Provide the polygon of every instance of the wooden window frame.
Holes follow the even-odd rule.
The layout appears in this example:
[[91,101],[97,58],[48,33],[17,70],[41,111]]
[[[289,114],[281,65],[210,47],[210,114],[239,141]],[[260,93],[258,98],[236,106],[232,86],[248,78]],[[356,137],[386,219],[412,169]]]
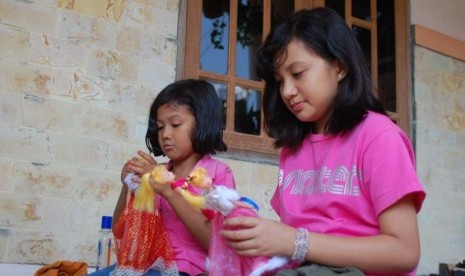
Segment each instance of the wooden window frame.
[[[223,132],[224,140],[229,148],[250,151],[254,151],[269,154],[277,154],[278,152],[273,146],[273,140],[263,130],[263,112],[261,112],[260,128],[261,130],[259,135],[242,134],[234,131],[235,94],[233,89],[237,86],[262,92],[264,89],[264,81],[259,81],[249,80],[236,76],[236,36],[233,35],[228,38],[228,69],[226,74],[222,75],[211,72],[200,70],[200,40],[199,31],[201,27],[202,1],[187,1],[187,10],[186,41],[188,41],[189,47],[185,47],[185,62],[183,78],[199,78],[224,83],[227,87],[226,118],[226,128]],[[230,12],[229,33],[234,35],[237,31],[237,27],[234,21],[237,16],[237,12],[238,0],[230,0]],[[271,24],[271,13],[264,13],[263,20],[263,40],[269,32]],[[271,0],[264,0],[263,9],[271,11]]]
[[413,141],[414,135],[412,126],[413,122],[412,109],[413,109],[411,76],[411,50],[409,46],[409,40],[410,32],[408,16],[408,0],[394,0],[394,13],[396,17],[395,22],[395,37],[396,41],[395,46],[396,70],[396,110],[395,119],[397,123]]
[[[200,70],[200,47],[201,43],[199,34],[201,27],[202,1],[181,0],[180,9],[180,22],[178,30],[178,46],[179,60],[177,73],[179,78],[198,78],[221,82],[227,86],[226,127],[223,134],[229,148],[234,149],[275,155],[279,153],[273,146],[273,139],[269,138],[263,130],[263,112],[261,116],[261,135],[252,135],[234,132],[234,95],[234,87],[238,86],[262,92],[265,84],[261,81],[247,80],[236,76],[235,72],[236,60],[236,36],[230,36],[228,50],[228,71],[226,75],[222,75],[211,72]],[[408,0],[394,0],[395,26],[396,90],[396,111],[388,113],[395,122],[412,138],[412,110],[411,85],[410,50],[408,46],[409,29],[408,24]],[[351,0],[345,0],[346,11],[345,18],[349,26],[355,25],[370,29],[372,33],[371,54],[372,52],[373,83],[377,84],[378,80],[377,63],[377,46],[376,25],[351,16]],[[325,0],[294,0],[295,10],[316,7],[325,5]],[[237,29],[234,20],[237,16],[237,9],[230,8],[229,34],[236,33]],[[263,40],[269,32],[271,24],[271,14],[268,12],[263,15]],[[264,0],[264,10],[271,11],[271,0]],[[375,5],[371,5],[372,19],[376,13],[376,0],[371,0]],[[230,0],[230,7],[237,7],[239,0]]]
[[[395,75],[396,83],[396,111],[387,111],[392,120],[396,122],[399,127],[403,129],[410,138],[413,139],[413,132],[412,121],[413,123],[412,109],[410,51],[408,40],[410,34],[408,26],[408,0],[392,0],[394,4],[395,26],[395,49],[396,71]],[[352,16],[352,0],[345,0],[345,20],[350,27],[355,25],[371,31],[371,55],[372,81],[376,86],[378,83],[378,69],[377,28],[376,22],[369,22]],[[325,0],[308,0],[301,4],[304,6],[310,4],[317,6],[325,6]],[[376,0],[371,0],[370,11],[370,18],[376,18],[377,9]]]

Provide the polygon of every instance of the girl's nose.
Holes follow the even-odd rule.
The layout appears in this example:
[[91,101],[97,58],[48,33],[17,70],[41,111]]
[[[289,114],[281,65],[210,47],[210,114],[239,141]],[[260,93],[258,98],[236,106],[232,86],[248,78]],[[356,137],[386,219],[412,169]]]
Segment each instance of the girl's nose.
[[289,98],[295,96],[297,92],[297,90],[295,86],[292,82],[288,81],[283,81],[280,88],[281,92],[281,93],[285,98]]
[[170,137],[170,132],[167,127],[164,127],[162,131],[161,132],[161,137],[162,139],[166,139]]

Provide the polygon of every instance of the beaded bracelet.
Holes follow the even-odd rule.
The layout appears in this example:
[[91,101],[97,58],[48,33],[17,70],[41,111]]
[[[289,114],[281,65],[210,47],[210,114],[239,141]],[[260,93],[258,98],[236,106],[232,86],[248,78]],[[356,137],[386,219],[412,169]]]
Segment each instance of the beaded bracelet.
[[305,261],[308,249],[309,238],[309,234],[307,230],[301,227],[297,229],[296,238],[294,242],[294,251],[292,257],[291,256],[292,261],[298,262],[302,262]]

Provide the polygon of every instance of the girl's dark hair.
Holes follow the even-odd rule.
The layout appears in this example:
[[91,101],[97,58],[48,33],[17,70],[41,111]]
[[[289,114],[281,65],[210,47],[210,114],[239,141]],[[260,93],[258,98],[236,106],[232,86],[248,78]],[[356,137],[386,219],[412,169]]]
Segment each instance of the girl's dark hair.
[[279,148],[285,146],[297,151],[306,136],[314,129],[314,124],[310,122],[301,122],[288,110],[282,100],[274,72],[284,59],[287,45],[294,39],[303,43],[307,49],[325,60],[329,63],[337,61],[345,68],[345,77],[339,83],[338,92],[334,100],[330,117],[325,128],[325,133],[332,134],[343,134],[349,131],[362,121],[369,110],[384,114],[386,113],[381,103],[375,98],[370,73],[364,55],[354,35],[343,19],[335,12],[328,8],[317,8],[310,10],[300,10],[286,20],[282,22],[273,29],[257,53],[257,75],[265,80],[263,103],[265,129],[269,136],[275,138],[275,147]]
[[157,156],[163,155],[158,139],[157,118],[157,111],[164,104],[185,106],[191,112],[195,118],[195,130],[191,137],[194,152],[201,155],[210,154],[214,154],[218,151],[226,151],[227,147],[223,140],[222,121],[222,106],[216,91],[212,84],[202,80],[187,79],[175,82],[165,87],[156,97],[150,109],[148,128],[146,135],[146,144],[150,152]]

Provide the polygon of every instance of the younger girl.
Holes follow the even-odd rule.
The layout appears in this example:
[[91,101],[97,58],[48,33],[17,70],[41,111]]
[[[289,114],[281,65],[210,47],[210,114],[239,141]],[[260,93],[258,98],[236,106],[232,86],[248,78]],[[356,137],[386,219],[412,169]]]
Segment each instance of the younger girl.
[[[213,86],[204,80],[182,80],[169,85],[160,92],[151,106],[146,137],[146,143],[149,151],[156,156],[165,155],[169,158],[168,169],[176,176],[176,180],[186,178],[195,167],[202,167],[206,169],[214,185],[219,184],[231,188],[235,188],[234,178],[231,170],[226,164],[214,159],[210,155],[227,149],[222,139],[222,110],[220,101]],[[151,185],[158,196],[158,209],[161,214],[164,225],[173,246],[175,258],[180,275],[197,275],[206,271],[205,265],[211,232],[205,223],[206,219],[204,215],[191,207],[178,192],[174,191],[169,185]],[[139,156],[128,161],[123,168],[121,178],[123,182],[129,173],[134,173],[139,176],[152,170],[157,163],[149,154],[139,151]],[[123,184],[120,196],[114,212],[114,222],[119,218],[126,202],[128,187]],[[144,275],[160,275],[159,271],[151,270]],[[113,268],[109,268],[100,273],[94,275],[107,275]]]
[[414,275],[419,259],[419,236],[416,216],[426,195],[416,175],[412,146],[407,137],[398,126],[391,121],[374,95],[369,71],[362,52],[351,30],[338,14],[327,8],[318,8],[311,10],[301,10],[271,31],[258,54],[259,74],[266,82],[263,102],[266,129],[269,135],[275,139],[275,146],[281,148],[278,185],[270,204],[280,217],[281,222],[257,218],[233,218],[225,221],[226,227],[243,228],[247,229],[223,231],[223,236],[227,238],[231,247],[243,256],[286,256],[294,261],[294,267],[306,262],[308,268],[320,265],[336,267],[354,267],[368,274],[384,274]]

